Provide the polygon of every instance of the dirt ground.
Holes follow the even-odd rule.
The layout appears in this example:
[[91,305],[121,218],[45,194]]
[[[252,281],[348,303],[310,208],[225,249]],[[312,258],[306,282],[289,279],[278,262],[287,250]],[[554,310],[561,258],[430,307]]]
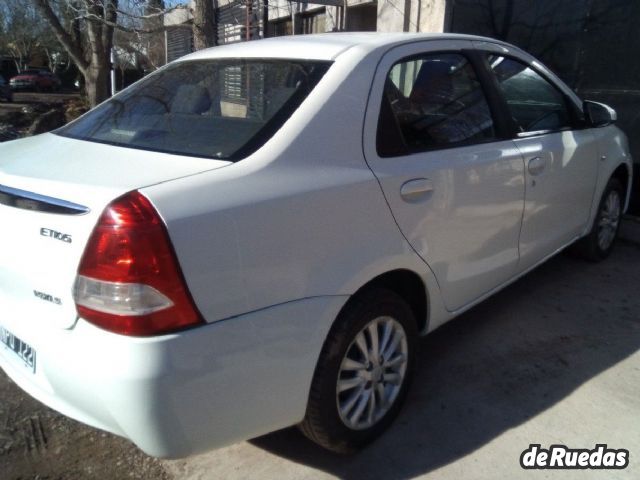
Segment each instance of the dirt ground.
[[50,131],[57,128],[86,111],[86,106],[77,93],[71,92],[56,93],[50,92],[41,93],[31,92],[14,92],[14,102],[0,102],[0,142],[9,141],[28,136]]
[[0,114],[4,111],[22,108],[22,106],[39,103],[45,103],[49,104],[56,103],[60,103],[73,98],[79,98],[79,94],[74,92],[61,92],[57,93],[49,92],[38,93],[36,92],[21,91],[17,92],[14,92],[13,102],[9,103],[0,100]]
[[[640,243],[621,242],[610,259],[595,265],[561,254],[508,288],[422,340],[417,374],[405,408],[391,429],[368,449],[352,457],[336,457],[313,446],[293,428],[185,460],[161,461],[149,458],[126,441],[66,419],[25,395],[0,372],[0,479],[101,479],[334,478],[437,479],[484,478],[640,479]],[[524,471],[518,466],[519,454],[531,443],[552,444],[563,443],[572,448],[593,448],[596,442],[630,450],[630,466],[624,471]]]

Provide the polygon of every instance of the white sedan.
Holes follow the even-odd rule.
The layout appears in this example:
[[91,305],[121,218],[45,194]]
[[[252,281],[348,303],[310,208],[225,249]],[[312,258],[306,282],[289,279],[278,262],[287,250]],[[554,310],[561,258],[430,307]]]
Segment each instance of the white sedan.
[[383,34],[329,34],[280,38],[225,46],[197,52],[165,66],[59,131],[0,145],[0,366],[20,387],[49,406],[77,420],[127,438],[152,456],[185,456],[297,424],[310,439],[333,451],[350,452],[375,439],[398,414],[414,367],[417,340],[571,245],[589,259],[600,260],[610,254],[629,194],[632,164],[625,135],[614,124],[615,112],[605,105],[581,100],[546,67],[516,47],[491,39],[459,35]]

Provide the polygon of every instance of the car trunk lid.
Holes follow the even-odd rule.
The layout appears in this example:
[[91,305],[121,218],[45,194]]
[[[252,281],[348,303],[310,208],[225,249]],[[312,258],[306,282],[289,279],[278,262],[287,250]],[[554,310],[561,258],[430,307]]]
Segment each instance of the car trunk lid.
[[0,145],[0,223],[2,230],[0,237],[0,309],[5,317],[16,316],[43,326],[70,328],[75,323],[77,315],[72,292],[78,265],[89,237],[103,209],[114,199],[132,190],[225,166],[230,162],[187,157],[118,147],[66,138],[51,133],[35,137]]

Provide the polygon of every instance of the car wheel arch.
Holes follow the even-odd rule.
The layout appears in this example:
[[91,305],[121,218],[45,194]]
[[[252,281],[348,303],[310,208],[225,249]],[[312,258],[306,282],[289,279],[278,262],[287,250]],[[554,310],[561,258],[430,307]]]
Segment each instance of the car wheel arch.
[[631,177],[631,173],[627,164],[621,162],[615,169],[611,174],[610,179],[614,178],[618,180],[622,184],[625,194],[625,206],[628,201],[630,194],[629,184]]
[[429,307],[430,301],[428,289],[425,283],[417,272],[404,268],[400,268],[383,272],[372,278],[361,286],[351,295],[349,300],[345,304],[342,309],[346,308],[349,303],[366,291],[373,289],[380,288],[391,290],[405,300],[410,307],[415,317],[417,325],[417,329],[420,334],[426,333],[429,325]]

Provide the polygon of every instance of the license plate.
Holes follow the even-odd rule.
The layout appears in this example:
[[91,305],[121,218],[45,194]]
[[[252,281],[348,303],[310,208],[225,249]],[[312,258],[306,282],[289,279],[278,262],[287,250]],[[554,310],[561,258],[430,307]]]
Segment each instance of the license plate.
[[36,351],[29,345],[14,335],[3,327],[0,326],[0,347],[2,346],[18,357],[26,367],[35,373],[36,363]]

